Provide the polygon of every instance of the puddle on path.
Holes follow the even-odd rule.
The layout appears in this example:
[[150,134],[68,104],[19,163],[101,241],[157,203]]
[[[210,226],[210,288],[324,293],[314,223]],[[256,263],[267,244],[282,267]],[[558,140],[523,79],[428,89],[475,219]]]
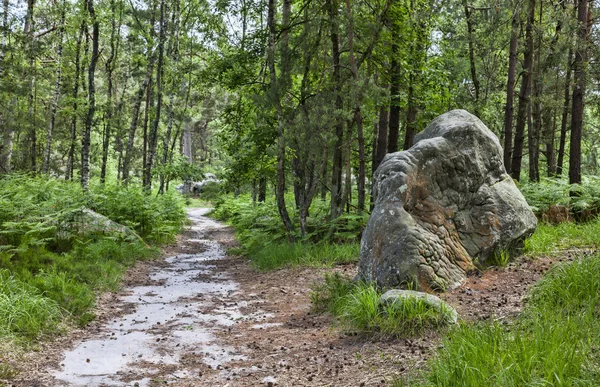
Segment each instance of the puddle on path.
[[[183,355],[191,353],[203,355],[203,362],[214,368],[227,362],[246,359],[244,354],[235,348],[219,343],[214,333],[243,320],[259,323],[269,316],[263,313],[244,315],[240,310],[244,303],[235,302],[234,298],[239,286],[225,273],[217,271],[214,261],[225,258],[225,252],[217,242],[205,239],[206,231],[224,226],[204,216],[208,209],[192,209],[187,213],[194,225],[190,228],[193,239],[183,240],[183,244],[199,247],[202,252],[195,254],[181,254],[165,259],[169,266],[160,269],[150,275],[151,281],[160,285],[139,286],[126,289],[126,295],[120,298],[121,302],[134,305],[133,312],[123,316],[102,327],[100,333],[82,342],[75,348],[67,353],[61,365],[63,369],[53,374],[60,384],[92,386],[106,385],[115,386],[148,385],[161,366],[177,365]],[[179,379],[198,370],[177,368],[172,377]]]

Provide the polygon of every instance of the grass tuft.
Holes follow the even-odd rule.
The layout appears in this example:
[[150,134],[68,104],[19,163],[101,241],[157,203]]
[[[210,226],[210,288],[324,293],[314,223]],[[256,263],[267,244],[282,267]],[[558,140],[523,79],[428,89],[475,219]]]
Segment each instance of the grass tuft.
[[450,319],[449,311],[438,310],[421,300],[411,298],[382,305],[380,303],[381,292],[372,284],[367,284],[360,282],[353,282],[349,279],[338,274],[326,275],[324,284],[315,286],[311,294],[313,305],[317,311],[327,311],[337,318],[342,328],[347,331],[360,333],[369,336],[395,337],[400,336],[412,336],[420,333],[427,329],[437,328],[446,325]]

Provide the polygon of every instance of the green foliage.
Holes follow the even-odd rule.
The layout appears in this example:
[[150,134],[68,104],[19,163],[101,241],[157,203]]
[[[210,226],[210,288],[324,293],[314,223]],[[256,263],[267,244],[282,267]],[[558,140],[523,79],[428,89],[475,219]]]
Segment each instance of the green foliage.
[[158,165],[153,168],[153,174],[156,176],[162,176],[167,181],[177,180],[192,181],[197,181],[203,179],[204,177],[201,167],[195,164],[189,162],[187,158],[177,153],[168,163]]
[[551,225],[543,223],[539,223],[535,232],[530,238],[525,241],[525,253],[535,255],[549,254],[562,249],[566,249],[576,247],[582,248],[589,247],[595,247],[600,245],[600,218],[593,221],[585,223],[575,223],[569,222],[556,225]]
[[124,270],[138,260],[155,256],[156,250],[137,237],[128,236],[120,226],[112,226],[107,229],[93,228],[81,221],[82,208],[90,208],[114,221],[129,226],[151,243],[171,241],[182,226],[185,219],[184,202],[180,195],[173,193],[158,196],[150,195],[140,188],[126,188],[113,185],[93,185],[87,195],[77,184],[54,179],[11,174],[0,179],[0,269],[2,284],[2,317],[0,317],[0,336],[13,336],[18,339],[33,340],[41,334],[55,332],[57,325],[63,318],[71,317],[80,324],[88,323],[94,316],[89,311],[94,305],[96,291],[116,290]]
[[445,311],[438,310],[421,300],[412,298],[383,305],[379,301],[382,293],[372,284],[367,284],[360,282],[354,282],[337,274],[332,275],[326,275],[324,284],[315,286],[311,294],[313,305],[317,311],[327,311],[338,318],[341,325],[345,330],[362,334],[389,337],[415,335],[427,329],[444,326],[449,320],[449,314]]
[[566,179],[544,178],[538,183],[527,183],[521,184],[519,188],[534,211],[539,214],[547,210],[550,206],[557,205],[567,206],[573,213],[580,213],[586,211],[596,211],[600,209],[600,178],[596,176],[588,176],[582,176],[582,184],[569,185]]
[[557,266],[531,290],[524,312],[511,326],[497,323],[484,323],[476,325],[463,325],[456,329],[445,339],[443,348],[432,362],[430,371],[425,374],[424,386],[543,386],[596,386],[600,381],[600,365],[598,361],[598,349],[600,345],[600,323],[597,317],[600,306],[600,279],[597,274],[600,269],[600,256],[594,256],[574,262]]

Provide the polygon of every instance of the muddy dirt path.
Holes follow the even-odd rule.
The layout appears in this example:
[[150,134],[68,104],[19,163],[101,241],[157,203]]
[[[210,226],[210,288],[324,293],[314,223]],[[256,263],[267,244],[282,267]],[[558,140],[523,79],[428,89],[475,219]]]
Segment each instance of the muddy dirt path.
[[[310,289],[330,269],[290,268],[265,273],[255,272],[244,257],[226,255],[225,251],[236,243],[231,229],[204,216],[208,210],[194,209],[188,212],[193,224],[182,236],[178,244],[168,249],[163,260],[139,263],[127,274],[124,290],[117,294],[106,294],[99,300],[98,319],[89,326],[42,346],[41,350],[24,361],[23,372],[13,383],[20,386],[261,386],[374,386],[391,385],[396,378],[416,371],[425,365],[440,344],[440,332],[430,332],[420,337],[380,341],[347,334],[334,327],[330,316],[314,314],[311,309]],[[535,261],[520,261],[506,268],[489,270],[469,278],[464,287],[443,295],[466,320],[509,318],[521,309],[523,296],[529,288],[555,260],[543,258]],[[352,276],[356,273],[356,266],[352,264],[332,269]]]

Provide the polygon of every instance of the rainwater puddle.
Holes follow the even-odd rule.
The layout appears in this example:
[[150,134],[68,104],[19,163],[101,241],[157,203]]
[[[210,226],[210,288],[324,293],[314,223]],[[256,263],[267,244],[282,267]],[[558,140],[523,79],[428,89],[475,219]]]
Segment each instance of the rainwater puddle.
[[[203,238],[207,230],[224,226],[206,217],[207,209],[192,209],[187,213],[193,224],[194,238],[183,242],[183,244],[198,247],[201,252],[197,254],[181,254],[165,259],[170,265],[151,274],[150,279],[159,284],[128,288],[120,299],[124,304],[134,304],[134,311],[115,320],[102,327],[100,333],[82,342],[76,347],[65,354],[61,370],[54,373],[55,378],[66,386],[97,386],[104,385],[117,386],[148,385],[161,366],[175,365],[174,377],[179,379],[198,370],[177,367],[182,356],[189,354],[203,356],[202,362],[214,368],[231,361],[245,359],[244,354],[234,348],[219,342],[214,333],[242,321],[263,322],[269,315],[262,313],[244,315],[239,309],[246,304],[233,301],[239,286],[227,273],[219,272],[213,262],[225,258],[225,253],[219,243]],[[214,299],[222,301],[215,304]]]

